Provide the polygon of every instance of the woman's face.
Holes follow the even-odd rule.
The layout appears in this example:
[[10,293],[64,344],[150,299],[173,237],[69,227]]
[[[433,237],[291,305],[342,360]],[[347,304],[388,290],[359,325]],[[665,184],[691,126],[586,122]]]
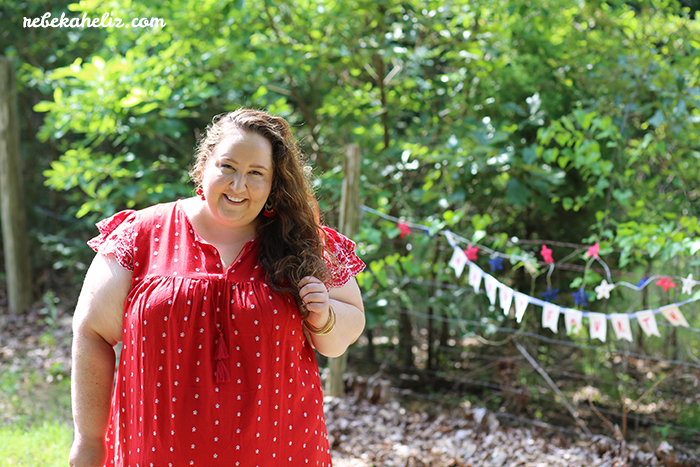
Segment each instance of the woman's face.
[[272,150],[270,142],[258,134],[236,129],[221,139],[206,164],[202,176],[202,187],[209,212],[216,222],[232,228],[253,226],[258,215],[263,208],[271,191],[273,176]]

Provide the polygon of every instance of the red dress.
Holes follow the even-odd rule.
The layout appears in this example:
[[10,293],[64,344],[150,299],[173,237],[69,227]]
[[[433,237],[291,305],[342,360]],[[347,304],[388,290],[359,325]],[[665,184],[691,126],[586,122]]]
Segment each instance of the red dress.
[[[223,269],[218,251],[197,234],[178,201],[137,211],[123,211],[97,224],[101,235],[88,242],[97,253],[113,254],[122,266],[133,271],[132,286],[124,307],[122,349],[111,408],[111,421],[106,438],[110,450],[106,467],[229,466],[331,466],[331,458],[323,412],[323,397],[315,354],[302,331],[301,316],[291,295],[273,292],[257,262],[258,238],[248,242],[228,269]],[[354,252],[354,242],[326,227],[328,249],[335,253],[338,261],[327,260],[333,275],[328,287],[340,287],[365,267]],[[227,368],[231,380],[217,383],[216,373],[219,360]],[[227,352],[217,354],[218,339]]]

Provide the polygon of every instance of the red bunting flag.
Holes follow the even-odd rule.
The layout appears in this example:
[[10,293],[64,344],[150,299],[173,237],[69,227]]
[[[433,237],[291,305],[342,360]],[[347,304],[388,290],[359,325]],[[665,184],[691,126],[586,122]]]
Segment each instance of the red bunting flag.
[[586,258],[591,257],[593,257],[597,259],[600,259],[599,255],[599,251],[600,247],[598,242],[596,244],[588,248],[588,250],[586,254]]
[[476,261],[478,255],[479,249],[480,248],[470,245],[464,251],[469,261]]
[[547,246],[543,244],[541,250],[541,254],[546,264],[550,264],[554,263],[554,261],[552,255],[552,250],[547,247]]
[[667,291],[671,288],[675,288],[676,284],[673,282],[671,277],[662,277],[662,278],[658,280],[655,284],[663,288],[664,292],[669,292]]
[[400,221],[397,226],[400,231],[399,238],[403,239],[406,236],[411,234],[411,230],[409,226],[405,223]]

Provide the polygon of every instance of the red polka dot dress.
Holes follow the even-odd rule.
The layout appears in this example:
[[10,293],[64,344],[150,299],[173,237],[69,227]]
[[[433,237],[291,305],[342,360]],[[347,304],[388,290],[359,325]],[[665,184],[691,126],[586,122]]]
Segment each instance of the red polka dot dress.
[[[323,411],[323,397],[315,354],[302,331],[302,319],[291,295],[273,292],[257,262],[258,239],[251,240],[226,270],[216,249],[198,236],[178,201],[137,211],[123,211],[97,224],[101,234],[88,243],[97,253],[113,254],[122,266],[133,271],[132,286],[124,307],[122,349],[111,408],[111,421],[106,438],[110,449],[106,467],[231,466],[331,466],[331,460]],[[327,259],[333,275],[328,287],[340,287],[365,267],[355,254],[353,241],[326,227],[327,245],[338,260]]]

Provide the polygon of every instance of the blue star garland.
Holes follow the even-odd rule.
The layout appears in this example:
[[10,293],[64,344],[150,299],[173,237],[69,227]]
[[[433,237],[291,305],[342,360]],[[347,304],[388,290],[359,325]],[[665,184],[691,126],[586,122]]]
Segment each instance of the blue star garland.
[[491,268],[491,272],[499,271],[504,269],[503,262],[504,264],[504,260],[502,257],[494,256],[488,262]]
[[574,297],[575,301],[575,305],[580,305],[584,307],[584,308],[588,306],[588,300],[586,292],[585,292],[583,287],[581,287],[578,292],[575,292],[571,294]]
[[545,300],[549,302],[555,302],[557,298],[557,295],[559,291],[559,288],[553,289],[549,286],[546,291],[541,294],[541,297]]

